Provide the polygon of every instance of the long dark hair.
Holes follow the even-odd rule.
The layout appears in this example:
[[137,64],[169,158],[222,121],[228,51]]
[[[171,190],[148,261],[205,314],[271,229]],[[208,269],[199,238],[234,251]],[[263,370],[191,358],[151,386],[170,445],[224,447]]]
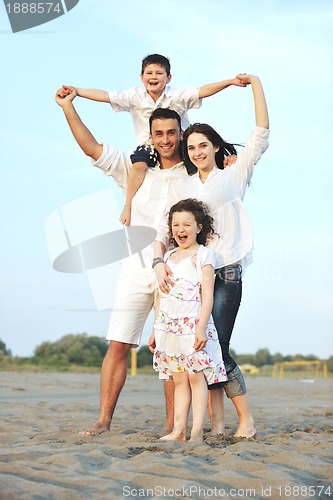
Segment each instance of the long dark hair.
[[213,218],[209,214],[208,207],[202,202],[196,199],[188,199],[182,200],[172,206],[168,214],[168,223],[169,233],[168,235],[170,243],[178,246],[172,235],[172,220],[174,212],[189,212],[193,214],[198,225],[202,225],[202,229],[197,235],[197,243],[206,246],[210,239],[214,236],[215,232],[213,226],[214,222]]
[[216,166],[220,169],[224,168],[223,162],[225,157],[232,155],[238,155],[234,144],[228,143],[209,125],[204,123],[195,123],[187,128],[183,135],[183,155],[185,163],[189,165],[192,165],[196,172],[197,169],[189,159],[187,145],[189,136],[194,133],[199,133],[204,135],[213,145],[215,147],[220,148],[215,155]]

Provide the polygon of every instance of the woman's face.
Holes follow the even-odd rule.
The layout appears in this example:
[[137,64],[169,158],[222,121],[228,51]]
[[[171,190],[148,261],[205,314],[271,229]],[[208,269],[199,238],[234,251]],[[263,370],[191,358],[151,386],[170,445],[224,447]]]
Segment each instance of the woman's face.
[[210,140],[203,134],[195,132],[191,134],[188,138],[187,145],[187,149],[189,157],[192,163],[198,168],[199,172],[210,172],[216,164],[215,159],[215,153],[220,149],[214,146]]

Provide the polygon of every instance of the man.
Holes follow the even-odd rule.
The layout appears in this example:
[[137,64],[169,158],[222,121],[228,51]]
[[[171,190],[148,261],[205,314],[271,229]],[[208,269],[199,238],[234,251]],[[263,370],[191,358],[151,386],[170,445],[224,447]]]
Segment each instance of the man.
[[[155,274],[151,266],[153,254],[151,245],[142,251],[144,267],[137,253],[124,260],[118,281],[116,296],[107,337],[110,343],[102,365],[100,392],[100,413],[97,422],[88,430],[82,433],[90,435],[97,435],[110,430],[110,425],[119,395],[126,380],[128,355],[132,346],[139,345],[144,324],[153,305],[157,289]],[[159,155],[159,165],[154,168],[148,168],[144,181],[133,199],[132,205],[131,224],[135,226],[149,226],[157,229],[161,219],[166,210],[168,197],[174,183],[185,183],[188,175],[179,153],[179,143],[182,137],[180,117],[174,110],[158,108],[153,113],[150,119],[150,133],[152,142]],[[130,156],[107,144],[100,144],[82,122],[72,102],[76,96],[75,89],[71,88],[69,93],[60,88],[56,94],[56,102],[62,108],[74,137],[83,152],[93,160],[93,165],[99,168],[107,175],[112,176],[120,187],[126,190],[131,163]],[[173,425],[173,383],[166,381],[164,387],[166,399],[166,416],[165,431],[171,432]]]

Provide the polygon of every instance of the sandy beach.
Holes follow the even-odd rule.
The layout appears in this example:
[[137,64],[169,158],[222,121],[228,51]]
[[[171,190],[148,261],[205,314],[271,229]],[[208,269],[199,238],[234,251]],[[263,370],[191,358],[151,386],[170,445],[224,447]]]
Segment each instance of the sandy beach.
[[205,431],[205,443],[198,445],[187,443],[168,443],[159,441],[162,432],[164,413],[162,385],[155,375],[129,376],[116,410],[111,431],[96,437],[80,435],[78,431],[88,427],[95,421],[98,413],[99,374],[45,373],[18,373],[0,372],[1,434],[0,499],[55,500],[145,498],[195,498],[271,499],[304,498],[333,498],[333,436],[332,379],[303,380],[247,377],[247,386],[258,433],[254,440],[238,441],[231,437],[237,426],[235,411],[230,401],[225,402],[227,433],[225,437],[210,438],[208,419]]

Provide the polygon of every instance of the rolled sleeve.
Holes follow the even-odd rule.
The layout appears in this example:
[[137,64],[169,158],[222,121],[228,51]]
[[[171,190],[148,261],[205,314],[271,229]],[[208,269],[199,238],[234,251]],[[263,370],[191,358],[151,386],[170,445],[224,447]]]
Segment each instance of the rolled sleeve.
[[92,165],[101,169],[105,175],[113,177],[117,185],[125,190],[127,188],[129,171],[132,164],[130,158],[131,152],[125,153],[118,149],[114,147],[107,144],[103,143],[103,150],[101,156],[96,161],[92,161]]

